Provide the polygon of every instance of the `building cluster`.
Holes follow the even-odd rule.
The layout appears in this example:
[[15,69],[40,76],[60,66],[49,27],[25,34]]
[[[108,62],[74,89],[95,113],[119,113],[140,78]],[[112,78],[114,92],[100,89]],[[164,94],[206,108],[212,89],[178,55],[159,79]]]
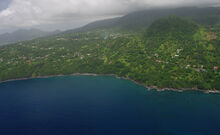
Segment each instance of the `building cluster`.
[[217,34],[214,32],[208,32],[207,39],[208,40],[212,40],[217,39]]
[[58,38],[55,40],[60,41],[64,41],[68,39],[64,38]]

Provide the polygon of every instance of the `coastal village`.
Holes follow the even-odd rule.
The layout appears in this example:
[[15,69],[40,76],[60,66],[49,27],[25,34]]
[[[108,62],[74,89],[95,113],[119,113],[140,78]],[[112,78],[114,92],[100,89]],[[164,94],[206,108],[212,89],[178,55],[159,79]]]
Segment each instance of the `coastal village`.
[[[69,47],[56,47],[52,45],[50,45],[50,47],[39,46],[39,41],[36,40],[36,41],[31,44],[31,45],[27,43],[24,42],[18,43],[19,45],[27,48],[33,51],[40,49],[40,50],[45,52],[44,55],[36,56],[31,56],[25,55],[14,57],[10,59],[5,59],[2,57],[0,57],[0,63],[5,63],[8,65],[12,64],[15,65],[21,63],[26,63],[31,64],[34,62],[43,60],[44,61],[48,60],[51,57],[57,56],[58,55],[57,61],[61,61],[64,59],[78,58],[82,60],[88,57],[92,57],[92,55],[93,49],[88,50],[91,52],[84,54],[83,52],[84,50],[90,48],[86,45],[82,46],[80,50],[82,51],[71,52],[73,51],[67,48]],[[84,35],[76,34],[76,35],[68,37],[56,37],[55,41],[62,42],[64,41],[69,42],[80,41],[97,40],[101,40],[99,39],[106,40],[114,40],[118,38],[130,38],[128,37],[133,35],[131,34],[111,33],[105,32],[99,35],[97,34],[93,36],[89,36],[90,32],[88,32]],[[172,52],[170,59],[168,61],[160,59],[160,55],[157,53],[146,57],[151,60],[154,59],[155,63],[169,65],[172,61],[173,60],[177,59],[181,56],[181,52],[185,50],[180,48],[179,48],[175,50],[177,51]],[[207,72],[212,70],[217,71],[219,71],[219,66],[217,65],[213,65],[213,67],[211,67],[207,68],[206,65],[200,65],[196,63],[192,63],[194,64],[187,64],[183,67],[180,68],[184,68],[187,70],[193,70],[197,72]],[[213,40],[217,38],[217,37],[216,33],[210,31],[208,37],[207,35],[207,40]],[[59,51],[65,52],[67,52],[61,55],[58,54]],[[109,62],[110,65],[113,62]],[[95,47],[99,46],[99,44]],[[98,32],[101,33],[102,31]]]
[[[157,50],[150,51],[137,35],[130,33],[117,33],[106,31],[97,31],[93,32],[88,32],[65,35],[54,36],[54,37],[38,39],[30,41],[20,42],[12,46],[0,48],[1,52],[0,57],[0,68],[5,69],[4,73],[17,71],[14,67],[19,67],[23,68],[27,67],[34,70],[34,67],[40,67],[58,69],[70,64],[68,73],[76,67],[80,62],[81,66],[77,71],[87,67],[92,70],[94,66],[90,67],[94,63],[99,63],[99,65],[108,66],[111,71],[116,64],[119,67],[126,67],[129,72],[124,76],[128,77],[137,72],[147,72],[151,75],[151,72],[158,72],[162,73],[168,69],[173,69],[173,72],[175,80],[181,79],[183,77],[175,77],[178,72],[198,75],[201,74],[220,74],[219,65],[218,63],[203,63],[184,53],[188,51],[186,48],[178,46],[175,42],[173,46],[168,45],[171,43],[166,42],[160,45]],[[205,40],[210,41],[215,40],[218,38],[216,33],[208,33],[211,35]],[[213,45],[208,45],[206,54],[213,50]],[[138,57],[139,63],[134,59]],[[39,73],[33,73],[34,77]]]

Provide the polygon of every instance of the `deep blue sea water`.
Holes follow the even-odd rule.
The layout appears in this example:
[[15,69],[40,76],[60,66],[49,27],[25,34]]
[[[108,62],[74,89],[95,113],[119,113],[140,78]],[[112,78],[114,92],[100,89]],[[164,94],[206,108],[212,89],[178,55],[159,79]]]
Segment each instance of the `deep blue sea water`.
[[112,77],[76,76],[70,77],[58,77],[39,79],[33,79],[20,81],[16,81],[4,83],[0,83],[0,135],[220,135],[220,94],[206,94],[199,92],[185,92],[181,93],[168,91],[164,92],[150,91],[127,80],[119,79]]

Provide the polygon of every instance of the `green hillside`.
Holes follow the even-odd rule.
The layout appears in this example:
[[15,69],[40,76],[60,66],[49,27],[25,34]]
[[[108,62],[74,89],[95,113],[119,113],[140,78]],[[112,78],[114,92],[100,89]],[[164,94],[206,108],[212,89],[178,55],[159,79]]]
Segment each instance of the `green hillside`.
[[49,37],[19,43],[7,46],[0,47],[0,80],[2,81],[17,78],[31,77],[53,75],[80,73],[115,74],[119,76],[126,77],[148,86],[155,86],[159,88],[175,88],[179,89],[188,88],[194,88],[206,90],[210,89],[215,90],[220,90],[220,61],[220,33],[218,24],[213,26],[199,24],[192,20],[174,16],[168,16],[155,21],[146,29],[143,28],[143,32],[119,31],[115,31],[113,29],[99,29],[82,32],[67,33]]
[[151,45],[154,48],[158,47],[158,46],[166,41],[170,41],[173,40],[182,44],[185,42],[191,41],[193,40],[193,36],[199,29],[199,25],[189,20],[174,16],[170,16],[163,18],[156,21],[151,25],[150,26],[144,34],[144,37],[142,37],[146,40],[147,44]]
[[159,39],[163,39],[167,40],[172,39],[183,38],[178,40],[180,40],[187,39],[185,38],[190,39],[191,37],[191,40],[193,35],[199,28],[199,26],[195,23],[191,21],[179,17],[173,16],[168,16],[168,17],[161,19],[160,19],[156,21],[150,26],[146,32],[146,38],[151,37],[155,37]]

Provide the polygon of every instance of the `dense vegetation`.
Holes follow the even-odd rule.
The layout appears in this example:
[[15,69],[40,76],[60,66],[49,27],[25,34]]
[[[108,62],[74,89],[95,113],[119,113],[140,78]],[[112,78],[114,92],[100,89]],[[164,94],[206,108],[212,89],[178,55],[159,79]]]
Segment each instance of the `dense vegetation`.
[[197,88],[206,90],[211,89],[215,89],[220,90],[220,61],[220,24],[202,26],[190,20],[174,16],[170,16],[158,20],[151,24],[148,29],[143,32],[136,33],[129,31],[115,31],[111,29],[102,29],[83,32],[63,34],[24,42],[17,43],[12,45],[0,47],[0,81],[17,78],[42,76],[63,74],[66,75],[74,73],[86,73],[109,74],[115,74],[120,76],[127,77],[144,84],[147,86],[156,86],[160,88]]

